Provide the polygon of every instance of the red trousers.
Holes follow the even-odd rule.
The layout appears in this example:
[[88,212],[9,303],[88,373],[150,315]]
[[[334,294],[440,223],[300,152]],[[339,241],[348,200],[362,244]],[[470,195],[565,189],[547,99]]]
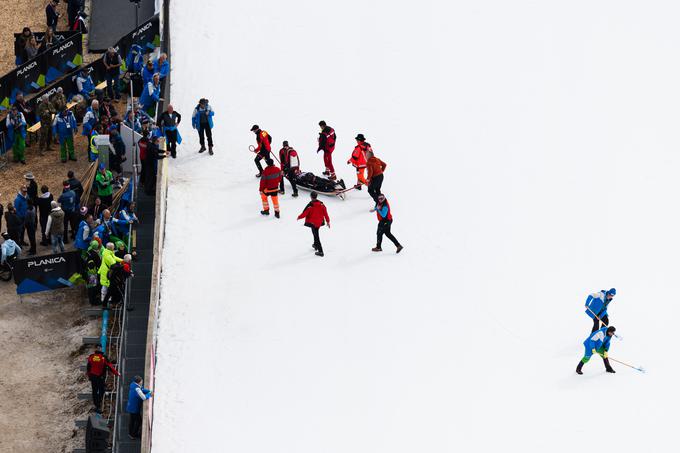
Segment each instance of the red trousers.
[[327,151],[324,151],[324,164],[326,169],[331,175],[335,175],[334,167],[332,161],[332,150],[331,152]]

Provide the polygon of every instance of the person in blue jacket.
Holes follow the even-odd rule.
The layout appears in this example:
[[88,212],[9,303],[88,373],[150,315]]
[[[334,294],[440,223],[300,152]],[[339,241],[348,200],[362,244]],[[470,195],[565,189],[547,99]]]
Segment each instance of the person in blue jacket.
[[129,73],[135,74],[139,74],[142,70],[144,66],[144,54],[143,50],[141,46],[137,44],[133,44],[130,49],[126,58],[126,66]]
[[601,328],[600,322],[605,326],[609,325],[609,320],[607,310],[608,306],[611,302],[616,294],[616,288],[612,288],[606,291],[604,290],[589,295],[585,304],[586,309],[585,312],[593,321],[592,333]]
[[158,58],[154,63],[154,72],[159,74],[161,80],[165,78],[168,74],[170,69],[169,67],[169,63],[167,60],[167,53],[161,53]]
[[153,77],[153,76],[156,72],[154,68],[154,64],[152,60],[150,59],[149,59],[144,67],[141,72],[142,76],[143,85],[146,86],[146,84],[152,81]]
[[192,116],[192,127],[198,131],[199,135],[199,139],[201,147],[198,152],[201,153],[205,151],[205,136],[207,134],[209,150],[209,154],[213,156],[213,147],[212,128],[214,127],[213,120],[214,112],[209,104],[208,99],[202,98],[194,110]]
[[64,163],[67,161],[67,156],[72,162],[76,160],[74,144],[74,134],[77,128],[77,123],[74,115],[72,111],[66,108],[65,108],[55,116],[52,126],[53,134],[59,137],[60,146],[61,162]]
[[141,438],[142,417],[141,415],[143,402],[149,399],[153,396],[151,391],[143,387],[143,379],[139,376],[135,376],[132,381],[129,388],[128,400],[126,410],[130,417],[129,424],[129,437],[132,439],[137,439]]
[[[80,250],[84,257],[86,256],[90,243],[93,239],[94,235],[94,226],[95,226],[93,218],[91,214],[86,214],[86,216],[79,224],[75,238],[75,245],[76,249]],[[87,208],[82,208],[80,213],[84,212],[87,213]]]
[[593,354],[599,354],[603,359],[605,366],[606,372],[611,373],[616,373],[609,363],[608,352],[612,336],[615,334],[616,328],[612,326],[606,326],[592,333],[583,343],[585,348],[585,353],[583,358],[579,362],[576,369],[577,374],[581,375],[583,365],[589,361]]
[[16,214],[19,219],[21,223],[19,232],[18,241],[19,245],[27,245],[24,241],[24,234],[25,230],[26,216],[28,208],[28,195],[27,186],[22,185],[16,196],[14,200],[14,206]]
[[160,98],[160,79],[158,74],[154,74],[152,81],[145,84],[145,87],[140,98],[140,103],[143,109],[147,112],[149,116],[153,118],[155,115],[156,105]]
[[91,103],[86,112],[83,118],[83,126],[82,135],[89,138],[95,125],[100,122],[100,117],[99,104],[98,100],[94,99]]
[[76,79],[76,82],[78,93],[82,95],[87,103],[89,101],[93,93],[95,90],[95,85],[89,73],[84,70],[81,71]]

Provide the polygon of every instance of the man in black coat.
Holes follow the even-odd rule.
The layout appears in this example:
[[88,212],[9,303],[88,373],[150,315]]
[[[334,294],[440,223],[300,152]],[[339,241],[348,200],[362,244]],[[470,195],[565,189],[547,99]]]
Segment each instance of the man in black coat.
[[37,208],[39,221],[42,233],[42,238],[40,244],[43,246],[51,245],[49,239],[45,232],[46,230],[48,220],[51,210],[51,203],[54,199],[47,186],[43,185],[40,190],[41,194],[39,195],[35,204]]
[[47,26],[55,32],[57,31],[57,27],[58,21],[60,15],[57,11],[57,6],[60,0],[50,0],[46,7],[46,16]]
[[76,202],[80,205],[80,199],[83,194],[84,190],[80,181],[76,178],[73,170],[69,170],[67,174],[68,182],[71,189],[75,192],[76,196]]
[[18,216],[14,207],[12,203],[8,203],[7,207],[7,211],[5,214],[5,220],[7,228],[7,232],[12,240],[13,240],[18,244],[20,241],[20,236],[22,232],[23,228],[23,223],[22,219]]
[[177,128],[181,121],[181,115],[175,111],[172,105],[168,105],[167,111],[163,112],[160,118],[159,125],[164,132],[167,143],[167,150],[169,150],[172,158],[176,158],[176,149],[178,137],[178,132]]

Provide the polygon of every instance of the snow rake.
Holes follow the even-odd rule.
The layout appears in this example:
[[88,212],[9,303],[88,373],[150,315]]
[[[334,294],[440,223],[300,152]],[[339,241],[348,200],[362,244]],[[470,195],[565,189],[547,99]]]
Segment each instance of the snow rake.
[[647,371],[642,367],[636,367],[621,361],[615,359],[611,357],[608,357],[609,359],[615,362],[623,365],[638,371],[644,374]]

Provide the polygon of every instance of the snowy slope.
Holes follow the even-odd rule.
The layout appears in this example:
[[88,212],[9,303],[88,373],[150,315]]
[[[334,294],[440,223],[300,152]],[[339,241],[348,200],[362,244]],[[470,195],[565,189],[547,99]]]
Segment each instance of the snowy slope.
[[[674,450],[674,411],[680,401],[673,384],[680,367],[674,359],[676,333],[661,328],[677,319],[679,220],[677,212],[680,61],[675,56],[680,33],[676,23],[680,5],[670,1],[537,2],[533,1],[421,2],[405,4],[383,1],[311,2],[173,0],[173,104],[184,116],[180,157],[171,163],[155,404],[154,452],[257,453],[571,451],[607,447],[620,452]],[[347,182],[354,178],[345,163],[361,131],[388,166],[384,188],[394,210],[393,232],[407,248],[398,256],[388,241],[382,254],[372,254],[376,222],[367,192],[351,192],[347,200],[326,199],[333,227],[321,231],[326,257],[313,256],[310,231],[294,220],[309,198],[282,197],[282,219],[262,218],[252,155],[246,148],[255,141],[249,127],[256,122],[273,135],[277,151],[285,139],[300,152],[303,168],[320,173],[323,164],[314,147],[321,118],[339,133],[334,162]],[[613,286],[619,290],[609,314],[625,340],[613,342],[611,356],[649,369],[646,376],[616,364],[617,375],[605,375],[600,359],[587,364],[582,377],[573,373],[591,324],[582,309],[587,293]],[[208,97],[216,112],[216,156],[197,155],[197,139],[188,122],[199,97]]]

